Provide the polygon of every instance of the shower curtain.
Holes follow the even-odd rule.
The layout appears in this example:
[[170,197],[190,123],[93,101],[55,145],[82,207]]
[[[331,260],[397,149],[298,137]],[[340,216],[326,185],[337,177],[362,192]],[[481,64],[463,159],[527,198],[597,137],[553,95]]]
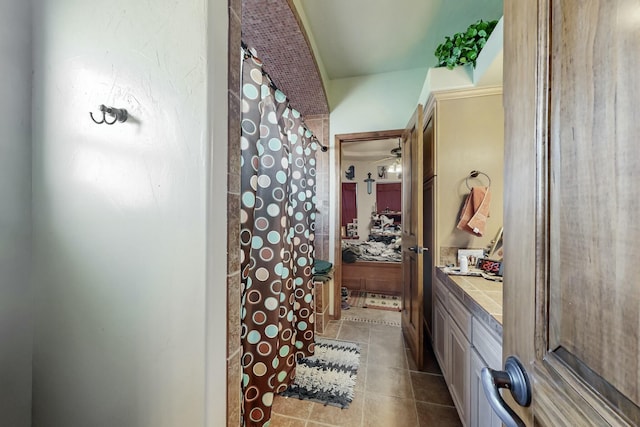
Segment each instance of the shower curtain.
[[316,203],[315,162],[316,142],[311,140],[312,135],[306,128],[299,113],[288,106],[288,100],[281,91],[275,89],[263,71],[260,60],[249,54],[245,54],[242,73],[241,172],[241,248],[242,287],[241,336],[243,344],[243,418],[245,426],[264,426],[269,422],[274,394],[285,390],[295,376],[296,359],[314,354],[314,326],[312,269]]

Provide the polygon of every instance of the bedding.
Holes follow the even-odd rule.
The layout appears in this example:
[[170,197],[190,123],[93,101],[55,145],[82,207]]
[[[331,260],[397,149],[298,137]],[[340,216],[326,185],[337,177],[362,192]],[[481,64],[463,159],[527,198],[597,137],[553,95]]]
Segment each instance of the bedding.
[[355,262],[356,260],[361,261],[401,262],[402,258],[401,249],[401,242],[399,238],[377,241],[372,240],[360,242],[346,241],[342,240],[342,258],[345,263]]

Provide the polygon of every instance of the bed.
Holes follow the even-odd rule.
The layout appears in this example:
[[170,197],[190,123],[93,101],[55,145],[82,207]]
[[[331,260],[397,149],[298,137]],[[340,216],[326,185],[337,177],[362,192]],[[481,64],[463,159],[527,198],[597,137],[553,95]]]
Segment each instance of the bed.
[[[401,243],[395,239],[386,241],[343,242],[342,285],[350,290],[358,290],[367,292],[400,295],[402,290]],[[345,251],[352,254],[356,254],[355,262],[347,262],[354,257],[344,257]]]

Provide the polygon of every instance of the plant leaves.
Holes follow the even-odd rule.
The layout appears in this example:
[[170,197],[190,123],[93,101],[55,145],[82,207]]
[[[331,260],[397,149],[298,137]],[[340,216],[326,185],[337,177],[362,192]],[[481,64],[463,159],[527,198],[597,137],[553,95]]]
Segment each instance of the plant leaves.
[[438,60],[438,66],[445,66],[449,69],[453,69],[457,65],[463,65],[471,62],[474,66],[479,53],[486,43],[489,36],[497,24],[498,20],[488,21],[479,20],[470,25],[464,33],[456,33],[452,36],[445,36],[444,42],[438,45],[434,53]]

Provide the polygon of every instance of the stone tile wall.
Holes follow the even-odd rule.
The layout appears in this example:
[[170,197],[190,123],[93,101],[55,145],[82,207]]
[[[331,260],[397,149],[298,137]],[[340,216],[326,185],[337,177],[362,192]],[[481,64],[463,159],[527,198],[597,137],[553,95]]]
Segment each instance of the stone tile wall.
[[228,180],[227,184],[228,192],[227,200],[228,212],[227,257],[227,296],[228,300],[227,319],[227,427],[237,427],[241,425],[241,360],[242,350],[240,338],[241,283],[240,276],[240,221],[239,217],[240,209],[240,90],[241,82],[239,52],[241,41],[241,0],[229,0],[229,51],[228,98]]
[[[329,157],[330,149],[325,152],[318,150],[316,154],[317,166],[317,209],[315,239],[315,245],[316,259],[329,260],[329,212],[330,208],[329,193]],[[323,145],[329,147],[329,114],[305,116],[305,123]]]

